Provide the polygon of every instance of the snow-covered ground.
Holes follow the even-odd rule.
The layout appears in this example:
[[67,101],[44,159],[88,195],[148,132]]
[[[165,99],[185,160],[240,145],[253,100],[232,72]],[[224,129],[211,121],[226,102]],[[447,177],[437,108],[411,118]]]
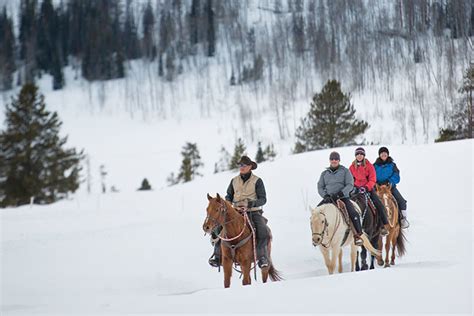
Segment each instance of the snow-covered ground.
[[[395,267],[347,274],[349,263],[347,251],[344,258],[345,274],[328,276],[320,252],[312,247],[308,207],[317,203],[316,183],[320,173],[328,163],[330,149],[279,158],[275,161],[260,164],[255,173],[263,178],[267,187],[268,202],[264,210],[274,233],[273,258],[276,268],[282,271],[286,281],[265,284],[257,283],[247,287],[241,286],[238,276],[234,275],[231,289],[223,289],[223,274],[208,266],[207,261],[212,249],[208,237],[203,236],[202,225],[207,204],[206,193],[224,193],[233,173],[229,172],[206,176],[190,183],[148,192],[126,191],[102,195],[79,193],[71,200],[47,206],[30,206],[1,210],[1,311],[5,315],[87,313],[219,313],[223,312],[244,313],[453,313],[472,314],[473,194],[473,140],[439,144],[388,146],[401,171],[402,182],[398,187],[408,201],[410,226],[407,233],[408,241],[407,256],[397,260]],[[339,148],[343,164],[348,165],[352,161],[354,148]],[[374,161],[378,147],[366,147],[368,159]]]

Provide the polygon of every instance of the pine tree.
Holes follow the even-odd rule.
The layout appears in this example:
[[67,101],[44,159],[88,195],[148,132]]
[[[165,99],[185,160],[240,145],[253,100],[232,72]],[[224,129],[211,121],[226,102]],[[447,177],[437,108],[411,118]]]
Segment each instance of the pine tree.
[[143,16],[143,38],[142,42],[143,52],[144,56],[151,60],[155,59],[156,50],[154,53],[154,32],[155,18],[152,7],[150,1],[148,1]]
[[258,146],[257,153],[255,159],[256,162],[259,163],[264,162],[266,160],[264,154],[261,144],[261,142],[258,142]]
[[474,137],[472,128],[473,108],[473,99],[472,94],[474,91],[474,64],[471,64],[469,68],[466,71],[463,77],[463,84],[459,92],[463,93],[454,107],[452,112],[447,121],[447,127],[443,128],[439,131],[439,136],[434,142],[440,142],[472,138]]
[[355,110],[353,105],[350,101],[350,94],[344,94],[341,90],[340,83],[335,80],[329,80],[325,85],[320,93],[316,93],[313,98],[308,115],[301,120],[301,126],[297,129],[296,134],[297,141],[294,150],[295,153],[319,149],[343,146],[355,143],[355,138],[364,133],[369,126],[367,122],[355,118]]
[[15,70],[15,62],[14,55],[15,43],[15,39],[13,31],[13,24],[11,19],[7,15],[6,8],[4,7],[2,12],[0,15],[0,91],[8,90],[12,88],[13,78],[13,74]]
[[125,17],[123,36],[123,43],[126,59],[135,59],[141,57],[137,29],[134,16],[132,11],[131,6],[132,5],[131,0],[127,0],[126,10]]
[[141,191],[151,190],[152,188],[147,179],[145,177],[142,181],[141,186],[138,190]]
[[196,143],[191,143],[187,142],[183,148],[181,153],[183,158],[181,167],[177,177],[178,182],[187,182],[191,181],[198,176],[202,176],[198,171],[199,168],[203,166],[197,145]]
[[207,56],[212,58],[215,54],[215,49],[216,45],[215,44],[216,40],[214,11],[212,7],[212,0],[207,0],[207,5],[206,7],[208,23],[207,24],[207,36],[208,48],[208,52]]
[[67,137],[61,138],[59,134],[61,123],[56,112],[51,113],[47,111],[43,96],[38,93],[38,88],[32,84],[25,84],[16,99],[12,99],[12,103],[6,107],[6,130],[0,134],[0,162],[0,191],[3,196],[0,202],[1,207],[12,206],[17,206],[29,203],[31,198],[37,204],[51,203],[64,198],[71,192],[75,192],[79,186],[80,163],[84,156],[82,151],[78,153],[74,148],[69,149],[63,148],[67,141]]
[[246,149],[246,147],[243,142],[241,138],[239,138],[234,148],[234,151],[231,159],[229,165],[228,169],[231,170],[238,168],[238,162],[245,153]]
[[25,83],[33,83],[34,81],[36,70],[36,51],[37,47],[36,38],[37,4],[37,0],[22,0],[20,6],[20,29],[19,35],[20,57],[24,65],[23,78]]
[[265,160],[273,161],[277,154],[276,153],[274,149],[274,145],[272,144],[268,145],[267,146],[265,149],[263,155],[264,153]]
[[220,158],[218,162],[216,163],[215,164],[214,173],[222,172],[228,170],[229,170],[229,166],[231,158],[230,154],[223,145],[220,150]]

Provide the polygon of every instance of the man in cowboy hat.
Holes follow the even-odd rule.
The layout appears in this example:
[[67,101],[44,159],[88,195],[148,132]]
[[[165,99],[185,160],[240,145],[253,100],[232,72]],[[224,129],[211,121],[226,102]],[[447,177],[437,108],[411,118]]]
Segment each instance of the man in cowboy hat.
[[[238,163],[239,167],[239,174],[231,180],[227,190],[226,200],[232,202],[233,206],[241,211],[246,211],[253,223],[256,232],[257,246],[257,254],[258,264],[260,268],[268,267],[269,265],[266,248],[269,235],[267,230],[265,218],[262,215],[263,212],[262,207],[266,202],[266,193],[264,184],[262,180],[251,172],[257,168],[257,164],[247,156],[242,156]],[[216,240],[214,244],[214,252],[209,261],[210,266],[219,267],[221,260],[220,240]]]

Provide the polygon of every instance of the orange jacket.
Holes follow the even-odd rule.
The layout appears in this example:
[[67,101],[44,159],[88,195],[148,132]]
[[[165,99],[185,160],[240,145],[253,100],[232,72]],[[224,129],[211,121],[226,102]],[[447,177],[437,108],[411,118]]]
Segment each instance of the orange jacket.
[[354,187],[366,187],[371,192],[376,182],[376,174],[374,166],[365,158],[358,166],[356,160],[352,163],[349,169],[354,178]]

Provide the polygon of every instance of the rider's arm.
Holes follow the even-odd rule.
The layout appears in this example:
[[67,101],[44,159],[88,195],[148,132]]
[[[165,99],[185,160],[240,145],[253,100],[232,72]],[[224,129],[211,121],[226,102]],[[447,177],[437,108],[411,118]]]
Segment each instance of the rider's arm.
[[265,203],[266,205],[266,192],[264,184],[262,180],[262,179],[259,178],[256,183],[255,188],[256,190],[257,200],[248,202],[248,207],[250,208],[255,207],[259,207],[264,205]]
[[227,194],[225,198],[227,201],[232,202],[233,202],[234,194],[234,190],[232,182],[233,182],[232,179],[227,189]]
[[345,185],[342,191],[344,195],[344,197],[349,197],[350,192],[353,190],[354,186],[354,179],[351,173],[348,169],[346,169],[345,174]]
[[395,185],[399,183],[400,181],[400,172],[398,168],[394,162],[393,165],[393,171],[391,175],[388,180],[393,185]]
[[321,174],[320,178],[318,182],[318,192],[321,197],[325,197],[328,193],[327,192],[325,183],[323,173],[324,175],[324,170]]
[[372,190],[375,185],[376,181],[376,172],[374,166],[371,164],[367,164],[368,170],[369,171],[368,178],[367,187],[369,191],[373,191]]

